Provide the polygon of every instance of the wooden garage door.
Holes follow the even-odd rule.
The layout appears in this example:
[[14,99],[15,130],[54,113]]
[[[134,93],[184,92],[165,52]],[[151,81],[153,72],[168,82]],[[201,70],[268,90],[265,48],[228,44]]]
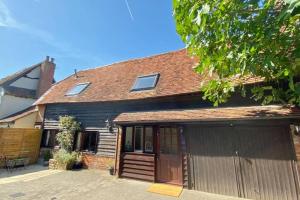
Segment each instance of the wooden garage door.
[[298,191],[294,160],[295,159],[290,138],[288,131],[288,127],[276,126],[235,126],[235,127],[190,125],[185,129],[188,136],[188,150],[190,154],[189,164],[190,170],[189,176],[190,180],[190,186],[194,189],[202,191],[260,200],[298,200]]

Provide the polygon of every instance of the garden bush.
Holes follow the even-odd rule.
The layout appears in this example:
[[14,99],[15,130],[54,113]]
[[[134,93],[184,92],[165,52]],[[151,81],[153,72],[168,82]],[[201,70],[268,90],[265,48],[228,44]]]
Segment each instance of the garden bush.
[[52,154],[50,150],[46,150],[44,153],[43,157],[44,159],[44,161],[48,161],[52,158]]
[[61,149],[54,154],[54,158],[57,162],[60,168],[69,170],[73,168],[73,166],[76,161],[78,157],[77,153],[76,152],[72,152],[70,153],[67,151],[63,149]]

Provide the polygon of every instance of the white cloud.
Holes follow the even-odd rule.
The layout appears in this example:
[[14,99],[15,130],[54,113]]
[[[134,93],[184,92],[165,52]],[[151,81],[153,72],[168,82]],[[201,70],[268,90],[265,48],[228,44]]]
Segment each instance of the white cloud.
[[[100,60],[97,56],[91,55],[85,52],[83,52],[79,49],[77,49],[72,46],[60,41],[55,40],[55,39],[52,34],[48,32],[30,25],[25,23],[23,23],[14,18],[13,14],[12,13],[2,0],[0,0],[0,28],[9,28],[18,30],[22,32],[31,36],[35,37],[44,43],[56,49],[61,57],[75,58],[83,60],[96,61],[100,61]],[[34,1],[39,2],[39,0]]]
[[10,11],[6,5],[0,0],[0,26],[4,27],[8,27],[17,28],[18,26],[18,24],[12,16]]

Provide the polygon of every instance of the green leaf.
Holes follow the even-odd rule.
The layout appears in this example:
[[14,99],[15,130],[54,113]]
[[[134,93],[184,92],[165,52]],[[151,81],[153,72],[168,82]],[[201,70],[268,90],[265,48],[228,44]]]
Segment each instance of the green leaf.
[[300,76],[300,66],[299,62],[300,54],[300,10],[300,0],[285,0],[286,4],[279,6],[278,1],[239,1],[217,0],[173,0],[174,19],[175,19],[177,31],[191,53],[199,58],[199,64],[195,70],[198,74],[219,76],[220,80],[214,80],[201,89],[204,98],[210,101],[215,105],[219,105],[227,101],[234,92],[234,87],[227,80],[238,76],[242,79],[251,75],[265,78],[264,87],[256,88],[251,90],[252,98],[265,104],[276,102],[284,103],[291,102],[296,105],[300,105],[300,98],[296,91],[296,84],[291,81]]

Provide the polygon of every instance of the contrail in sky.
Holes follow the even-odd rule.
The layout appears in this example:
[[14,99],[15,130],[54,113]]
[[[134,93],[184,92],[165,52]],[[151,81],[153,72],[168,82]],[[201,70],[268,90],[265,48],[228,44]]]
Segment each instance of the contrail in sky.
[[134,18],[130,8],[129,4],[127,0],[125,0],[126,5],[131,18],[131,20],[134,20]]

